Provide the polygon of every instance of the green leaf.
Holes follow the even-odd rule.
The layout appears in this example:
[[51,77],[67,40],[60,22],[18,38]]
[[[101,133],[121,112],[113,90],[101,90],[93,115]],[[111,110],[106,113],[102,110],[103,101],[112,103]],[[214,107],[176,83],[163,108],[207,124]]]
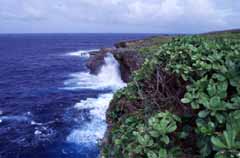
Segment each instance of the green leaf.
[[216,117],[218,122],[221,124],[225,122],[225,120],[226,120],[224,115],[220,113],[216,113],[215,116]]
[[144,146],[148,146],[147,145],[150,139],[150,136],[146,134],[144,136],[138,135],[137,138],[138,142],[142,145]]
[[201,110],[198,114],[198,115],[200,118],[204,118],[208,116],[210,112],[206,110],[202,111]]
[[160,140],[166,144],[169,144],[170,141],[168,136],[167,135],[163,135]]
[[157,154],[156,153],[152,151],[148,151],[147,156],[149,158],[158,158]]
[[225,81],[226,79],[226,77],[221,74],[213,74],[213,78],[214,78],[220,81]]
[[157,158],[168,158],[167,155],[168,157],[167,153],[167,150],[162,148],[159,150],[159,157]]
[[232,103],[233,101],[233,103],[236,107],[240,107],[240,96],[235,96],[237,97],[233,97],[231,100]]
[[215,96],[211,98],[210,101],[210,106],[212,109],[213,110],[218,110],[220,108],[224,108],[222,107],[221,106],[221,98],[219,96]]
[[226,144],[225,144],[217,137],[213,137],[215,136],[211,137],[211,141],[216,147],[221,148],[227,148]]
[[229,129],[231,130],[225,131],[223,132],[224,138],[227,144],[228,149],[230,149],[234,147],[235,145],[235,143],[236,133],[234,129]]
[[121,140],[119,139],[115,139],[114,144],[116,145],[120,145],[121,144]]
[[222,82],[218,84],[217,87],[217,93],[221,98],[225,98],[227,96],[228,82]]
[[153,137],[156,138],[160,136],[160,133],[156,131],[153,130],[148,133]]
[[191,102],[191,100],[187,98],[182,98],[181,101],[182,103],[187,104]]
[[200,95],[200,98],[198,102],[206,107],[209,107],[209,97],[206,95]]
[[210,96],[214,96],[216,93],[217,92],[216,85],[211,83],[212,82],[210,82],[207,88],[207,91]]
[[235,78],[231,78],[230,81],[231,86],[236,87],[239,85],[239,80],[236,76]]
[[173,132],[177,129],[177,125],[175,123],[173,123],[171,124],[167,127],[168,134],[169,133]]
[[192,102],[191,105],[193,109],[199,109],[199,107],[200,107],[198,103],[194,102]]
[[153,139],[150,139],[147,145],[149,147],[153,146],[154,142]]

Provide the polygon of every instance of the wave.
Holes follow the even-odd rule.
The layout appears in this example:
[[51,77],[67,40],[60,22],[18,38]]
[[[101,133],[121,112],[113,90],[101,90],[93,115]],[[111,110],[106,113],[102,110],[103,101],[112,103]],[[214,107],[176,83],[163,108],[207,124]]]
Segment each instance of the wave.
[[90,117],[91,121],[82,127],[83,128],[73,130],[71,134],[67,137],[67,141],[70,142],[78,144],[87,143],[87,144],[92,143],[97,143],[98,140],[103,138],[105,132],[107,127],[105,122],[106,118],[106,113],[109,103],[113,97],[113,93],[110,93],[106,94],[99,95],[99,97],[97,98],[89,98],[85,100],[83,100],[75,105],[75,108],[79,110],[86,110],[86,109],[90,110]]
[[89,57],[89,55],[90,57],[89,52],[97,51],[100,49],[92,49],[90,50],[81,50],[73,52],[68,53],[65,55],[69,56],[82,57]]
[[70,79],[64,82],[65,87],[63,88],[66,90],[88,89],[98,90],[101,89],[107,89],[116,90],[125,86],[126,85],[122,80],[120,74],[119,66],[118,62],[114,59],[113,55],[109,53],[105,59],[105,65],[103,65],[98,74],[99,75],[95,75],[88,73],[90,72],[84,72],[74,73],[70,75]]
[[0,123],[4,121],[9,121],[24,122],[28,122],[29,120],[29,118],[25,116],[21,116],[15,115],[16,116],[12,115],[14,116],[1,116],[0,119]]
[[101,94],[96,98],[87,98],[86,100],[82,100],[78,103],[73,107],[80,111],[85,110],[89,111],[90,121],[83,123],[80,128],[74,129],[67,138],[67,141],[71,143],[87,145],[96,145],[98,141],[103,138],[107,127],[106,122],[106,113],[107,109],[115,91],[127,85],[121,79],[118,62],[115,59],[112,54],[108,54],[105,58],[105,65],[103,65],[98,75],[93,75],[88,72],[83,72],[71,74],[71,78],[65,82],[65,89],[71,90],[84,89],[97,89],[95,90],[104,89],[109,89],[112,91],[109,93]]

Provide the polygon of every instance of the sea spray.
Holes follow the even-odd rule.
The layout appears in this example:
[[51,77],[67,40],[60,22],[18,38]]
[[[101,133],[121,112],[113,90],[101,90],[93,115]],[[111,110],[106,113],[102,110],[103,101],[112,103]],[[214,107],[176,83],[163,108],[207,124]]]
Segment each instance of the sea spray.
[[68,90],[87,89],[99,90],[108,89],[115,91],[125,86],[126,85],[121,79],[120,73],[119,66],[118,62],[116,61],[112,54],[109,53],[105,58],[105,65],[103,65],[98,74],[99,75],[95,75],[88,73],[90,72],[84,72],[74,73],[70,75],[70,79],[64,82],[65,86],[64,89]]
[[74,129],[71,133],[67,138],[67,141],[73,143],[84,145],[96,145],[99,139],[102,139],[106,130],[107,125],[106,124],[106,112],[110,102],[113,97],[113,93],[117,90],[124,87],[126,85],[121,79],[119,67],[118,63],[115,59],[112,54],[109,53],[105,58],[105,65],[102,66],[98,75],[93,75],[88,72],[75,73],[71,75],[71,79],[65,82],[66,87],[64,88],[72,90],[81,89],[86,89],[103,90],[107,89],[112,91],[111,92],[105,93],[100,94],[97,98],[87,98],[86,100],[82,100],[78,103],[76,103],[74,107],[79,111],[84,110],[89,110],[90,121],[83,124],[80,128]]
[[73,130],[73,132],[68,136],[67,140],[74,143],[79,144],[96,144],[99,139],[102,139],[106,130],[106,126],[105,119],[106,119],[105,114],[109,104],[114,94],[110,93],[108,94],[103,94],[101,95],[97,98],[89,98],[86,100],[81,101],[81,102],[76,104],[75,107],[79,110],[90,109],[90,117],[91,121],[86,123],[82,128]]
[[89,57],[90,56],[89,52],[97,51],[100,49],[91,49],[89,50],[81,50],[73,52],[71,52],[64,55],[70,56],[81,57]]

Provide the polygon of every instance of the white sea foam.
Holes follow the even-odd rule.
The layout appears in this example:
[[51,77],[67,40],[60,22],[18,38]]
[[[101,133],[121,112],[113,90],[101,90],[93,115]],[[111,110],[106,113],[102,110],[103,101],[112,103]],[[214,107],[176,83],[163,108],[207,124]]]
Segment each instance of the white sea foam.
[[90,109],[90,113],[91,121],[92,122],[88,123],[81,128],[80,129],[76,129],[68,136],[67,140],[74,143],[78,144],[85,143],[97,143],[98,140],[103,138],[105,130],[106,130],[106,125],[105,121],[106,117],[105,115],[110,101],[112,99],[113,95],[112,93],[107,93],[109,94],[103,94],[101,95],[97,98],[89,98],[85,100],[80,101],[82,102],[76,104],[75,106],[78,110],[89,109]]
[[31,121],[31,125],[36,125],[40,126],[44,124],[42,123],[38,123],[34,121]]
[[102,66],[98,75],[93,75],[88,72],[84,72],[74,73],[70,75],[71,79],[67,80],[64,84],[65,84],[65,88],[63,88],[67,90],[86,89],[97,89],[95,90],[102,89],[107,89],[116,90],[125,86],[125,83],[121,80],[119,68],[119,64],[118,63],[114,58],[112,54],[108,54],[106,58],[105,56],[105,62],[106,64]]
[[38,130],[37,129],[34,133],[35,135],[39,135],[43,133],[42,132]]
[[76,108],[80,110],[85,109],[90,109],[90,113],[92,117],[93,115],[95,120],[95,118],[98,119],[105,120],[105,114],[108,107],[108,105],[111,100],[113,96],[113,93],[109,93],[107,94],[103,94],[101,95],[97,98],[89,98],[85,100],[83,100],[75,105],[75,109]]
[[105,58],[105,65],[101,69],[98,75],[95,76],[85,72],[73,74],[70,76],[73,78],[65,82],[65,84],[68,88],[66,89],[103,89],[110,88],[113,93],[101,94],[96,98],[87,98],[86,100],[82,100],[78,103],[76,103],[74,107],[78,110],[84,110],[88,108],[91,122],[86,122],[82,127],[78,129],[74,129],[67,138],[68,142],[79,144],[97,144],[98,140],[103,138],[107,127],[106,122],[106,113],[107,109],[115,91],[122,88],[126,85],[121,79],[119,69],[119,64],[110,53]]
[[85,126],[79,129],[77,129],[73,130],[69,136],[67,137],[67,141],[72,143],[79,144],[97,144],[98,140],[102,139],[106,130],[106,123],[104,121],[95,119],[91,121],[92,122],[85,125]]
[[1,116],[0,119],[2,121],[14,121],[21,122],[25,122],[29,121],[29,118],[25,116],[11,115],[13,116]]
[[89,57],[89,55],[90,57],[89,52],[96,51],[98,51],[100,49],[94,49],[90,50],[81,50],[73,52],[68,53],[65,55],[70,56],[83,57]]

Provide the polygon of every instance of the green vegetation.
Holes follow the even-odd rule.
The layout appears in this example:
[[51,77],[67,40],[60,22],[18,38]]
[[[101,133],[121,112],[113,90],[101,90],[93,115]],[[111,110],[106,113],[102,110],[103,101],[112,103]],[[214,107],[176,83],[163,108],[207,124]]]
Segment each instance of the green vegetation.
[[191,36],[178,37],[165,44],[155,45],[147,48],[143,48],[140,52],[145,58],[145,62],[140,70],[134,74],[132,80],[125,89],[118,91],[113,99],[108,112],[108,122],[110,126],[108,137],[108,142],[103,145],[103,157],[126,158],[184,158],[205,157],[209,158],[213,157],[218,158],[240,158],[240,41],[239,34],[230,35],[225,33],[220,36],[215,35]]

